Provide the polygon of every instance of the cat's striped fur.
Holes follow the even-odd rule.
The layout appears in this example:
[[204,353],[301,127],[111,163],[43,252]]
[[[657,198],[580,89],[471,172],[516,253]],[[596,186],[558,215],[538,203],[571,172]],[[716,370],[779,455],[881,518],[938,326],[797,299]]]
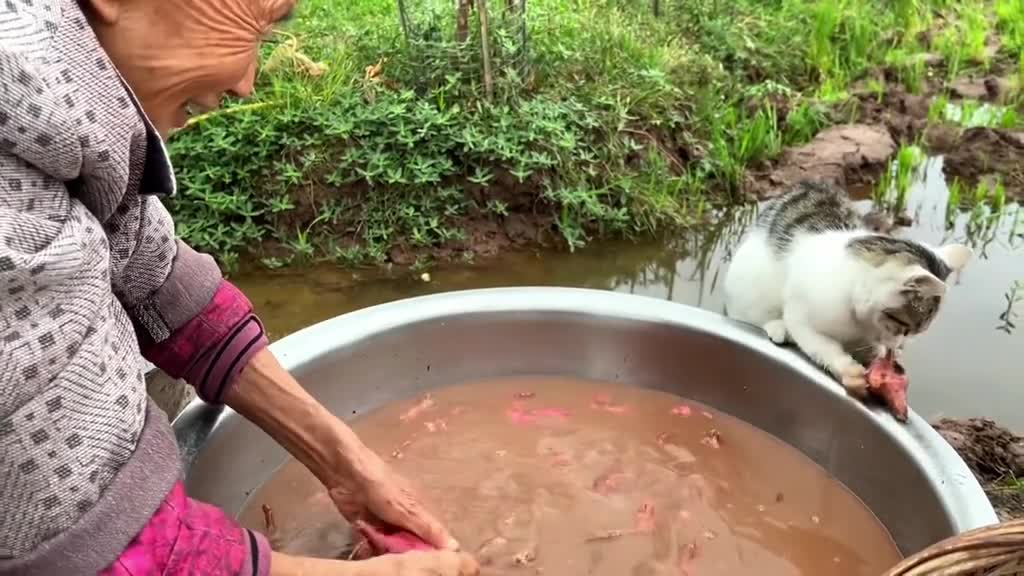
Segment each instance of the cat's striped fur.
[[938,313],[950,274],[964,266],[972,253],[966,246],[952,244],[937,249],[916,241],[870,232],[844,191],[824,183],[800,182],[763,207],[754,226],[737,249],[726,276],[725,287],[728,315],[763,327],[772,339],[780,343],[789,339],[856,391],[864,390],[864,367],[849,354],[849,349],[867,345],[875,355],[888,348],[901,349],[907,339],[926,330]]

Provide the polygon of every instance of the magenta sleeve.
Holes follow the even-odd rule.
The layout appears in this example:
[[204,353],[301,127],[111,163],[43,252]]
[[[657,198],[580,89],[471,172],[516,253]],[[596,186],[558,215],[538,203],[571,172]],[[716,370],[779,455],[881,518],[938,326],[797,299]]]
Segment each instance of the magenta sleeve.
[[143,344],[143,354],[149,361],[172,377],[182,378],[194,387],[201,398],[210,403],[221,403],[242,370],[255,354],[267,346],[268,340],[262,324],[253,312],[251,302],[230,282],[222,280],[209,304],[197,315],[172,333],[169,338],[158,343],[151,342]]

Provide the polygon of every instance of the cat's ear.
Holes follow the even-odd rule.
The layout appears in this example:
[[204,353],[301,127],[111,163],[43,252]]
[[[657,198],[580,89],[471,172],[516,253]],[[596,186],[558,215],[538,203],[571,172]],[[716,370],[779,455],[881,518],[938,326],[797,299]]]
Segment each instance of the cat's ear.
[[904,289],[915,291],[927,296],[941,296],[945,294],[947,287],[945,283],[932,274],[927,272],[911,275],[904,283]]
[[973,255],[973,251],[968,247],[962,244],[953,243],[944,245],[936,250],[938,254],[952,270],[958,272],[962,270]]

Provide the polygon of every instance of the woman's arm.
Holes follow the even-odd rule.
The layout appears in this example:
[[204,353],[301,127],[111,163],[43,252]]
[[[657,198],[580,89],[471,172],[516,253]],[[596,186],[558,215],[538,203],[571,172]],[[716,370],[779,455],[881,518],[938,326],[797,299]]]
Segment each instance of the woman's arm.
[[149,196],[138,196],[125,199],[124,209],[117,211],[105,225],[112,249],[123,249],[122,264],[113,272],[112,283],[115,293],[133,320],[143,356],[172,377],[181,378],[193,386],[202,399],[212,403],[222,403],[224,396],[252,357],[268,345],[262,324],[253,312],[251,304],[236,287],[224,279],[212,257],[196,252],[175,236],[171,218],[159,200]]
[[369,450],[357,437],[353,431],[308,394],[280,364],[268,349],[264,349],[253,357],[225,398],[225,403],[267,432],[291,454],[299,460],[327,487],[350,482],[367,463],[361,461]]
[[351,429],[307,393],[278,362],[269,349],[264,349],[253,357],[225,398],[227,404],[263,429],[305,465],[325,486],[340,511],[366,533],[389,525],[410,530],[437,548],[455,550],[459,545],[447,531],[421,504],[404,479],[398,476],[372,451],[362,443]]
[[[381,523],[411,531],[438,548],[457,548],[458,544],[420,503],[406,483],[356,437],[352,430],[304,391],[267,349],[267,337],[247,298],[229,282],[224,280],[210,257],[196,253],[179,240],[167,243],[174,226],[159,200],[148,197],[138,198],[140,215],[135,226],[115,224],[111,245],[128,246],[126,262],[113,278],[116,293],[135,322],[144,356],[171,376],[186,379],[206,402],[225,403],[259,426],[311,470],[324,483],[340,511],[351,521],[363,521],[379,527]],[[131,222],[131,210],[120,210],[117,216]]]

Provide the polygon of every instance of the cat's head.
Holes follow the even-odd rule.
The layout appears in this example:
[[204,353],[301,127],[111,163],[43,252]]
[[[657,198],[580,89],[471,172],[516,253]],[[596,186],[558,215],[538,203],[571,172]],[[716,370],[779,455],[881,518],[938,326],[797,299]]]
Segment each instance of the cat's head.
[[949,244],[936,248],[918,242],[881,235],[869,235],[852,240],[849,247],[855,257],[871,266],[871,272],[863,284],[864,288],[858,314],[862,321],[868,321],[874,326],[878,342],[888,347],[901,348],[906,340],[925,331],[932,323],[940,307],[947,290],[947,281],[952,274],[963,269],[973,254],[971,249],[961,244]]

